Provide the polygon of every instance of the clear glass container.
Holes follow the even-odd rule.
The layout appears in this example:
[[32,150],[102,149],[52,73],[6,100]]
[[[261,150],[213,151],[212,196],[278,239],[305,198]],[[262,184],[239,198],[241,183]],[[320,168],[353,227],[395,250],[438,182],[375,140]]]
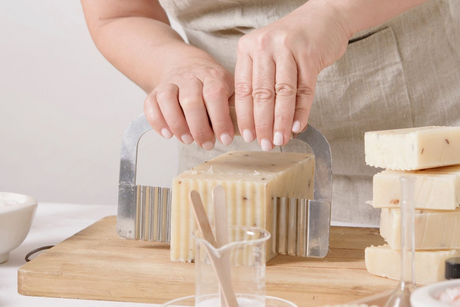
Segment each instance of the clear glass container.
[[227,307],[223,299],[218,280],[210,255],[211,252],[213,257],[222,261],[222,266],[227,270],[226,274],[229,276],[232,289],[235,294],[239,307],[297,307],[296,305],[286,300],[265,295],[266,242],[270,239],[270,233],[262,229],[247,227],[239,227],[233,226],[228,228],[229,243],[217,249],[201,237],[200,231],[196,230],[192,235],[195,240],[195,295],[181,298],[165,303],[165,307],[179,306],[212,307]]
[[[195,296],[193,295],[191,296],[185,297],[173,300],[166,303],[161,306],[165,307],[178,307],[191,306],[195,306]],[[265,301],[265,307],[296,307],[298,306],[289,301],[280,298],[268,296],[266,296]],[[213,307],[218,307],[221,305],[213,305]],[[244,307],[241,304],[240,307]]]
[[411,307],[410,298],[411,294],[416,288],[414,277],[414,257],[415,243],[414,232],[415,210],[415,205],[414,198],[416,178],[409,176],[400,177],[402,195],[401,200],[401,251],[401,271],[400,282],[384,306],[387,307]]
[[215,248],[207,241],[202,238],[199,231],[192,233],[195,240],[195,286],[196,306],[220,306],[215,302],[219,302],[219,283],[212,264],[209,253],[212,253],[223,262],[223,266],[227,269],[229,274],[233,291],[240,306],[244,306],[252,302],[251,306],[265,306],[265,275],[266,253],[266,242],[270,237],[270,233],[262,229],[246,227],[229,227],[228,231],[229,237],[229,243],[219,248]]

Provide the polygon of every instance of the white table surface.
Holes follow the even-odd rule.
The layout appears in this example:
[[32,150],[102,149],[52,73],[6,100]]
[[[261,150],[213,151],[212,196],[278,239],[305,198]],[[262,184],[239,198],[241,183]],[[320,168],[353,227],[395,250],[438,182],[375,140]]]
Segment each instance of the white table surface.
[[[48,245],[55,245],[104,217],[111,215],[116,215],[117,207],[104,205],[88,205],[56,203],[39,203],[36,215],[29,233],[24,242],[17,248],[10,253],[10,257],[8,261],[0,265],[0,307],[40,307],[44,306],[49,307],[58,306],[73,307],[82,306],[89,307],[93,306],[104,307],[126,307],[161,306],[156,304],[130,303],[88,300],[35,297],[21,296],[17,291],[17,271],[25,262],[24,258],[27,253],[36,248]],[[348,223],[341,223],[333,222],[332,224],[336,226],[358,226]],[[369,225],[360,225],[363,227],[373,227]]]
[[35,218],[33,222],[32,227],[25,241],[17,248],[10,253],[10,257],[8,261],[0,265],[0,307],[51,307],[55,306],[76,307],[82,306],[89,307],[93,306],[104,307],[126,307],[161,306],[154,304],[129,303],[89,300],[67,299],[36,297],[31,297],[18,294],[17,289],[17,271],[25,262],[24,258],[27,253],[36,248],[48,245],[54,245],[60,242],[106,216],[112,215],[116,215],[117,210],[117,206],[97,205],[65,204],[59,203],[39,203]]

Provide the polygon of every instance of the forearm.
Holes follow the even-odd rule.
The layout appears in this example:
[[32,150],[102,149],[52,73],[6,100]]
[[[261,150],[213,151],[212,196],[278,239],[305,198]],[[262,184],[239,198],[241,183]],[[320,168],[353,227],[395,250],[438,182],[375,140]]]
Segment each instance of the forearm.
[[97,47],[107,60],[119,70],[149,94],[161,81],[161,77],[172,63],[179,61],[181,58],[206,57],[206,53],[185,43],[180,36],[170,27],[165,13],[151,10],[151,14],[145,14],[146,9],[131,11],[124,9],[123,14],[119,15],[115,12],[97,8],[98,4],[93,1],[82,1],[88,26],[92,37]]
[[429,0],[345,0],[343,1],[339,1],[339,9],[342,9],[352,34],[353,35],[360,31],[380,25],[417,6]]
[[304,5],[304,9],[317,9],[319,13],[324,12],[337,18],[342,25],[349,39],[360,31],[374,27],[384,23],[413,8],[429,0],[310,0]]

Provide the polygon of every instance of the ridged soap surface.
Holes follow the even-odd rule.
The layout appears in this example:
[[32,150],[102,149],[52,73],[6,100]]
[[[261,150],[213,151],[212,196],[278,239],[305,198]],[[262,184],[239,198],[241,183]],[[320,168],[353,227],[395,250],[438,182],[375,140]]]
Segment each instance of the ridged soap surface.
[[[460,249],[460,209],[453,211],[444,211],[416,210],[415,215],[414,233],[415,237],[415,250],[422,250]],[[391,209],[385,208],[381,210],[380,230],[380,234],[390,246],[393,249],[400,249],[401,245],[401,213],[400,209]]]
[[400,206],[401,198],[401,188],[400,177],[405,176],[415,176],[416,178],[414,198],[416,209],[447,210],[454,210],[460,206],[460,165],[443,167],[414,171],[399,171],[385,170],[373,176],[373,198],[372,205],[376,208],[396,208]]
[[366,164],[375,167],[396,170],[413,170],[451,165],[460,164],[460,127],[440,127],[433,126],[429,127],[424,127],[393,130],[365,132],[365,158]]
[[[226,200],[229,225],[248,226],[262,228],[272,232],[273,222],[273,197],[291,197],[312,199],[314,184],[314,155],[302,153],[290,153],[234,151],[224,154],[181,174],[173,179],[172,205],[171,242],[171,260],[189,262],[194,260],[194,242],[190,234],[196,228],[193,213],[192,215],[188,196],[191,190],[197,190],[201,196],[209,220],[212,221],[213,212],[212,199],[212,188],[217,185],[222,185],[226,193]],[[271,239],[267,243],[267,252],[271,251]],[[268,253],[267,260],[275,255]]]
[[[415,271],[414,269],[415,281],[418,284],[427,285],[444,280],[445,262],[446,259],[460,256],[460,251],[456,250],[439,250],[435,251],[416,251],[415,254]],[[372,274],[392,279],[399,280],[401,273],[401,256],[399,251],[391,249],[387,244],[382,246],[372,246],[365,249],[365,261],[368,272]],[[405,269],[409,268],[409,261],[406,262]],[[405,274],[407,275],[407,270]]]

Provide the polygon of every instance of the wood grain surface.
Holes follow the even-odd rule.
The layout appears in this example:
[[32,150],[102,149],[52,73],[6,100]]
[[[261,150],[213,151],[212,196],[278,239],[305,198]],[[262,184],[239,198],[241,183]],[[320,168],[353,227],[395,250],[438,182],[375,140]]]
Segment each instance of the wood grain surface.
[[[126,240],[118,237],[116,233],[116,216],[111,216],[103,219],[65,240],[21,267],[18,272],[18,292],[23,295],[53,297],[153,303],[161,303],[177,298],[194,294],[194,264],[171,262],[169,258],[169,245],[165,244]],[[285,256],[277,256],[268,263],[266,270],[267,295],[275,296],[292,301],[300,307],[342,304],[392,289],[396,286],[397,282],[369,274],[365,269],[364,258],[364,247],[383,244],[383,240],[378,234],[378,229],[360,228],[331,227],[330,252],[326,258],[320,259]]]

